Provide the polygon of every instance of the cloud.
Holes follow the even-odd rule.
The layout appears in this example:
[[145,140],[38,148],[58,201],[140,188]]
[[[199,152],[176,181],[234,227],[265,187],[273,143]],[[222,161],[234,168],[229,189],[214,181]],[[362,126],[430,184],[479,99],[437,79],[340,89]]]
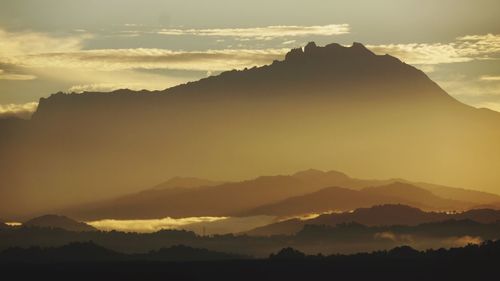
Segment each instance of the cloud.
[[154,84],[152,85],[147,82],[142,83],[136,82],[123,82],[121,83],[101,83],[81,84],[72,86],[68,88],[67,92],[72,93],[95,92],[108,92],[120,89],[141,90],[145,89],[150,90],[162,90],[167,87],[160,85],[158,86]]
[[146,233],[155,232],[164,229],[182,229],[195,232],[202,235],[206,230],[206,234],[218,234],[237,233],[246,231],[269,224],[275,221],[275,217],[271,216],[251,216],[249,217],[199,217],[173,218],[168,217],[159,219],[131,220],[121,220],[109,219],[86,222],[100,230],[107,231],[114,230],[128,232],[137,232]]
[[35,102],[28,102],[30,103],[20,104],[3,104],[5,105],[0,104],[0,118],[16,117],[25,119],[29,118],[36,109],[39,103]]
[[118,83],[93,83],[91,84],[82,84],[71,86],[67,91],[67,92],[72,93],[95,92],[107,92],[125,88],[136,90],[136,88],[132,87],[131,86],[131,85],[126,86],[126,85]]
[[386,240],[390,240],[394,242],[403,243],[411,243],[415,240],[412,235],[404,234],[399,234],[388,231],[383,232],[375,233],[374,236],[375,239]]
[[422,65],[467,62],[475,60],[496,59],[500,59],[500,35],[488,34],[484,35],[470,35],[456,38],[455,42],[447,43],[421,43],[399,44],[368,45],[367,47],[376,53],[384,54],[386,53],[397,57],[411,64]]
[[466,235],[466,236],[455,237],[451,237],[446,239],[442,242],[446,245],[450,247],[463,247],[469,245],[477,245],[481,244],[483,241],[482,237],[476,236],[470,236]]
[[290,40],[282,42],[283,45],[287,45],[296,43],[296,40]]
[[22,32],[10,32],[0,29],[0,58],[3,56],[9,56],[9,57],[21,55],[60,52],[65,52],[76,51],[82,49],[84,40],[92,37],[88,34],[81,34],[77,36],[52,36],[47,34],[28,31]]
[[500,76],[493,76],[485,75],[478,78],[482,81],[500,81]]
[[429,64],[454,63],[471,61],[472,58],[463,56],[456,48],[456,47],[450,44],[443,44],[439,43],[433,44],[425,44],[414,43],[410,44],[399,44],[377,45],[368,45],[367,47],[376,53],[384,54],[386,53],[399,58],[411,64],[420,64],[424,65]]
[[496,102],[481,102],[477,104],[476,103],[476,107],[481,108],[487,108],[495,111],[500,112],[500,101]]
[[138,232],[153,232],[158,231],[164,229],[179,229],[183,226],[195,223],[207,222],[211,222],[228,219],[225,217],[190,217],[177,219],[168,217],[160,219],[134,220],[122,220],[108,219],[96,221],[86,222],[90,225],[98,229],[106,231],[117,230],[117,231]]
[[479,108],[488,108],[500,112],[500,80],[496,80],[494,76],[484,76],[476,77],[478,76],[469,77],[466,75],[457,74],[457,75],[448,76],[435,79],[436,82],[446,91],[462,102]]
[[272,26],[248,28],[226,28],[204,29],[162,29],[156,33],[158,34],[165,35],[184,35],[207,36],[230,37],[251,38],[261,40],[266,40],[285,37],[310,36],[323,36],[340,35],[349,33],[350,28],[348,24],[331,24],[329,25],[305,26]]
[[444,89],[458,97],[493,97],[500,98],[500,81],[494,80],[471,79],[464,76],[459,75],[454,78],[448,78],[445,80],[438,80],[439,83]]
[[28,80],[32,80],[36,79],[36,76],[34,75],[25,74],[7,73],[4,70],[0,69],[0,80],[17,80],[21,81]]
[[175,51],[163,49],[156,49],[138,48],[134,49],[118,49],[84,50],[75,52],[55,53],[48,53],[32,55],[12,57],[5,62],[27,68],[69,68],[112,71],[130,69],[168,69],[185,70],[208,71],[219,71],[233,69],[238,69],[250,66],[258,66],[266,64],[285,55],[288,49],[262,49],[258,50],[246,49],[231,49],[196,51]]

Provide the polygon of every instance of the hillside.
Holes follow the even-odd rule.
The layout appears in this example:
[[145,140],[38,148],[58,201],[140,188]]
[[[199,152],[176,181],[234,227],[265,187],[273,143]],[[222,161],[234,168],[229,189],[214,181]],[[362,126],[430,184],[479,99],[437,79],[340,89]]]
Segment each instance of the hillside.
[[449,214],[441,212],[426,212],[413,207],[402,205],[381,205],[368,208],[362,208],[349,212],[334,214],[324,214],[314,218],[305,220],[295,219],[286,220],[273,224],[251,230],[246,234],[261,236],[296,233],[303,229],[305,225],[325,225],[334,226],[338,224],[349,223],[353,222],[369,226],[384,226],[401,225],[412,226],[425,223],[438,222],[449,220],[469,220],[480,223],[496,223],[500,221],[500,211],[488,209],[475,209],[459,213]]
[[[208,216],[244,216],[267,215],[285,217],[332,211],[343,211],[383,204],[405,204],[428,210],[461,210],[473,207],[486,202],[492,203],[500,201],[499,195],[449,187],[441,187],[439,196],[421,186],[435,186],[401,180],[366,180],[353,178],[337,171],[324,172],[310,169],[289,175],[263,176],[250,180],[218,184],[210,181],[199,180],[189,183],[194,184],[189,188],[175,187],[171,180],[154,188],[116,198],[73,207],[58,211],[70,216],[86,220],[93,220],[106,218],[125,219],[139,219],[171,217]],[[194,183],[198,183],[202,186],[195,187]]]
[[88,231],[97,231],[97,229],[85,223],[76,221],[67,217],[63,216],[55,215],[45,215],[43,216],[37,217],[29,220],[23,223],[23,226],[28,227],[53,228],[57,228],[66,230],[71,231],[79,232]]

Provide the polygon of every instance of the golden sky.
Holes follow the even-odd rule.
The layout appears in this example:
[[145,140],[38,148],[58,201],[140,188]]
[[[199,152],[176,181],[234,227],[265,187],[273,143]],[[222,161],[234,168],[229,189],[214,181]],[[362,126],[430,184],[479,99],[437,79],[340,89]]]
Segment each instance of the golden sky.
[[500,110],[500,20],[498,16],[500,2],[493,0],[451,0],[433,1],[429,0],[279,1],[210,1],[110,0],[106,1],[88,0],[18,0],[0,2],[0,115],[16,115],[27,116],[36,108],[38,99],[57,92],[107,91],[122,88],[158,90],[227,70],[266,64],[283,57],[287,50],[314,41],[321,45],[334,42],[349,45],[354,41],[363,43],[377,53],[389,53],[423,70],[453,96],[470,105]]

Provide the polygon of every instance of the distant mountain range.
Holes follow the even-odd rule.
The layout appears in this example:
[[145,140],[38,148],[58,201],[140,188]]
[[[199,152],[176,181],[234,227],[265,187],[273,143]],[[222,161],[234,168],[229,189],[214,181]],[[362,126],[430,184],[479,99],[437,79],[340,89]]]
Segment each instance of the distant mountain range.
[[[13,219],[57,209],[138,192],[170,178],[181,175],[194,175],[202,178],[239,180],[265,174],[283,174],[310,167],[328,169],[335,167],[353,174],[373,178],[397,177],[474,189],[496,191],[500,182],[500,113],[485,109],[478,109],[462,104],[450,96],[421,71],[389,55],[376,55],[359,43],[346,47],[335,43],[320,47],[312,42],[305,47],[291,50],[284,59],[266,66],[228,72],[157,92],[121,90],[109,93],[55,94],[41,100],[31,120],[18,122],[11,120],[0,122],[0,176],[2,180],[0,216]],[[296,179],[261,178],[261,186],[275,186],[269,191],[246,192],[244,200],[234,194],[233,183],[215,186],[191,198],[201,207],[182,209],[183,195],[177,195],[180,201],[168,201],[163,204],[173,216],[188,214],[196,216],[201,208],[212,214],[235,213],[291,197],[316,191],[327,186],[322,183],[305,187]],[[224,205],[214,204],[222,194],[215,190],[226,190],[228,195],[220,198]],[[137,217],[160,213],[153,207]],[[116,215],[126,217],[132,216],[123,210]],[[470,201],[457,198],[447,198],[462,201]],[[341,184],[330,186],[349,187]]]
[[[65,214],[83,220],[92,220],[108,218],[123,219],[136,219],[173,217],[210,216],[246,216],[267,215],[281,217],[287,217],[334,211],[346,211],[383,204],[406,204],[426,210],[463,210],[473,208],[478,205],[500,202],[500,196],[488,193],[423,183],[414,183],[400,179],[384,180],[364,180],[352,178],[341,172],[333,171],[306,170],[290,175],[264,176],[251,180],[219,184],[199,179],[176,179],[147,190],[114,199],[78,206],[60,211]],[[182,183],[189,182],[189,187],[177,186],[176,182]]]
[[324,214],[315,218],[302,220],[296,219],[285,220],[277,223],[257,228],[245,233],[249,235],[267,236],[272,235],[290,235],[299,232],[307,225],[322,225],[333,226],[345,223],[357,223],[368,226],[387,226],[400,225],[413,226],[426,223],[439,222],[450,220],[469,220],[481,223],[496,223],[500,222],[500,210],[482,209],[476,209],[458,213],[429,212],[425,212],[419,209],[403,205],[382,205],[369,208],[363,208],[357,209],[352,212],[347,212],[335,214]]
[[364,207],[369,207],[382,204],[405,204],[428,210],[461,210],[469,208],[475,203],[451,200],[442,198],[435,195],[431,192],[416,186],[404,183],[395,182],[387,185],[368,187],[358,191],[337,187],[328,187],[315,192],[304,195],[289,198],[279,202],[259,207],[244,213],[248,215],[298,216],[310,213],[319,213],[331,211],[346,211]]

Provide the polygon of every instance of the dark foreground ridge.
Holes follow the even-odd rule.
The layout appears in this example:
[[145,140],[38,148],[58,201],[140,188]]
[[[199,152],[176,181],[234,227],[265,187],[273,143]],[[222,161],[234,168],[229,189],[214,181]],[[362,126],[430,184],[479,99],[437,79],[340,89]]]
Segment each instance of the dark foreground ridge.
[[[0,269],[6,277],[12,274],[19,278],[36,277],[66,278],[70,275],[72,280],[100,277],[116,280],[241,280],[305,280],[350,278],[349,280],[407,280],[482,280],[496,273],[496,266],[500,260],[500,241],[490,241],[477,245],[470,245],[460,248],[417,251],[408,246],[398,247],[391,250],[349,255],[306,255],[292,248],[284,249],[266,259],[244,259],[240,257],[181,246],[163,250],[169,252],[168,256],[174,253],[181,256],[191,253],[197,255],[201,252],[211,253],[205,257],[206,261],[194,261],[174,262],[161,257],[161,251],[140,255],[127,255],[108,250],[91,243],[78,243],[56,248],[9,249],[0,254]],[[211,261],[209,257],[218,257]],[[29,259],[28,263],[23,258]],[[75,255],[78,251],[81,255]]]
[[479,243],[483,241],[500,239],[500,222],[483,223],[469,219],[453,220],[424,223],[416,225],[368,226],[353,222],[341,222],[335,225],[313,224],[307,224],[297,233],[288,235],[256,236],[228,234],[222,235],[198,235],[191,231],[179,230],[162,230],[152,233],[137,233],[92,231],[78,232],[55,228],[29,227],[8,227],[0,230],[0,252],[13,247],[28,248],[32,246],[49,247],[59,247],[75,242],[82,243],[92,241],[105,248],[118,252],[131,254],[138,253],[144,253],[178,245],[184,245],[195,248],[202,248],[218,252],[233,253],[243,256],[250,256],[262,258],[287,247],[292,247],[300,250],[308,254],[322,253],[326,255],[335,253],[350,254],[361,252],[370,252],[383,249],[389,249],[404,245],[408,245],[420,250],[463,246],[469,243]]

